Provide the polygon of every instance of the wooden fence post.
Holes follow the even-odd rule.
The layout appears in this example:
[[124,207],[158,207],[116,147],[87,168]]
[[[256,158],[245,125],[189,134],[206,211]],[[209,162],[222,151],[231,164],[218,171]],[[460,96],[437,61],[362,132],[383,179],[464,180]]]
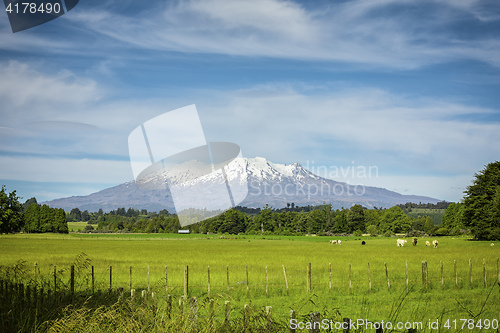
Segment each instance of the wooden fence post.
[[110,272],[110,280],[109,278],[110,284],[110,290],[112,290],[112,267],[111,265],[109,270]]
[[370,265],[368,262],[367,266],[368,265],[368,291],[371,292],[371,276]]
[[428,263],[426,260],[425,265],[425,271],[426,285],[426,289],[428,285],[429,284],[428,279],[429,281],[428,276]]
[[469,283],[471,289],[472,287],[472,263],[470,258],[469,260]]
[[405,275],[406,281],[405,279],[406,283],[406,292],[408,293],[409,282],[408,273],[408,263],[406,260],[405,265]]
[[[294,310],[290,310],[290,322],[295,321],[296,317],[296,311]],[[292,325],[290,325],[290,333],[295,333],[296,331],[293,327],[292,329]]]
[[187,301],[188,293],[188,266],[185,266],[184,275],[184,297]]
[[91,271],[92,287],[92,294],[94,294],[95,290],[95,279],[94,270],[94,266],[91,266]]
[[37,288],[38,290],[37,279],[37,263],[35,263],[34,266],[34,302],[35,308],[37,308],[38,302],[37,297],[38,299],[38,293]]
[[386,276],[388,288],[389,291],[390,289],[390,285],[388,271],[387,265],[388,264],[384,263]]
[[265,272],[266,286],[266,290],[265,288],[266,294],[266,299],[268,296],[268,275],[267,264],[265,267]]
[[230,289],[229,278],[229,266],[227,265],[226,269],[227,285],[227,291],[231,290]]
[[166,292],[168,295],[168,272],[167,265],[165,265],[165,284]]
[[171,318],[172,306],[172,297],[171,295],[167,295],[167,308],[166,306],[167,318],[169,319]]
[[499,259],[497,256],[497,262],[496,260],[497,264],[497,270],[498,282],[500,285],[500,270]]
[[308,263],[307,266],[307,292],[310,293],[311,291],[311,263]]
[[148,293],[150,293],[150,267],[148,264],[147,269],[148,269],[147,272],[147,283]]
[[132,287],[132,266],[130,266],[129,271],[129,288],[131,291]]
[[441,275],[441,282],[442,290],[444,290],[444,277],[443,273],[444,274],[443,266],[443,262],[441,259],[440,263]]
[[331,263],[329,263],[329,292],[331,292],[332,282],[332,276]]
[[484,257],[483,260],[483,269],[484,283],[484,287],[487,287],[487,281],[486,266],[486,262]]
[[210,280],[210,266],[208,266],[207,271],[207,275],[208,283],[207,294],[209,298],[210,296],[210,291],[211,287],[210,283],[211,285]]
[[54,294],[56,293],[57,289],[57,272],[56,265],[54,265]]
[[284,265],[282,265],[283,269],[284,277],[285,281],[286,291],[287,296],[289,296],[289,291],[287,279],[286,270]]
[[225,309],[224,323],[225,325],[229,325],[230,321],[230,301],[225,301],[224,305]]
[[249,295],[249,278],[248,269],[248,265],[246,265],[246,296],[248,299]]
[[456,260],[454,260],[454,266],[455,282],[455,288],[458,288],[458,276],[457,269]]
[[422,261],[422,283],[424,288],[427,288],[427,263],[426,261]]
[[351,263],[349,263],[349,294],[352,294],[352,288],[351,273]]

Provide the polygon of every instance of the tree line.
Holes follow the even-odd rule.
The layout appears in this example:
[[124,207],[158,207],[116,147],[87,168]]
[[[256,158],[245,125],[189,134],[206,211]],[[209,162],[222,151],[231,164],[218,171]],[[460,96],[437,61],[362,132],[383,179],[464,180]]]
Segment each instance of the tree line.
[[[397,233],[404,233],[416,236],[420,234],[438,235],[450,235],[471,232],[476,240],[500,240],[500,162],[496,161],[487,165],[485,169],[475,174],[472,185],[468,186],[462,201],[458,203],[419,204],[409,203],[386,209],[376,208],[368,209],[360,205],[334,210],[331,204],[301,207],[289,203],[286,208],[276,209],[268,206],[261,208],[253,208],[237,207],[211,218],[189,226],[189,230],[194,233],[267,234],[293,235],[298,234],[316,234],[320,235],[349,234],[360,235],[365,233],[375,235],[389,235]],[[0,194],[0,232],[68,232],[67,221],[87,221],[89,224],[84,231],[165,233],[176,232],[180,227],[177,216],[163,210],[158,213],[145,210],[119,208],[107,213],[101,210],[91,213],[76,208],[67,214],[61,209],[51,208],[46,205],[39,205],[34,197],[21,205],[15,191],[9,194],[3,185]],[[446,207],[442,220],[437,222],[427,215],[414,217],[408,215],[412,209],[443,209]]]
[[43,233],[47,232],[60,233],[68,233],[68,228],[66,218],[66,212],[62,209],[52,208],[47,205],[39,205],[34,197],[21,204],[15,190],[9,193],[3,185],[0,194],[0,233],[7,233],[23,232],[30,233]]
[[[367,209],[360,205],[334,210],[330,204],[315,206],[307,206],[302,210],[296,210],[301,207],[274,209],[268,206],[261,209],[250,209],[243,207],[238,207],[224,212],[215,217],[207,219],[187,227],[192,233],[266,234],[291,235],[314,234],[326,235],[339,234],[382,234],[407,233],[412,231],[416,234],[434,234],[439,230],[430,217],[412,218],[405,214],[401,208],[396,206],[389,209]],[[84,231],[165,233],[176,232],[181,228],[177,216],[164,211],[160,214],[139,210],[121,208],[108,213],[89,213],[90,219]],[[75,208],[71,214],[78,214]]]

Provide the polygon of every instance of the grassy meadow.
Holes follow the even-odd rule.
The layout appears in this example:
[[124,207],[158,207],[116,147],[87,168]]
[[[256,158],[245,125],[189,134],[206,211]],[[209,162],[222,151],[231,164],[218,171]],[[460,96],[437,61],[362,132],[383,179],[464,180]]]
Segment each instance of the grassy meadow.
[[[396,247],[396,238],[370,237],[340,237],[343,245],[330,245],[327,237],[249,236],[226,236],[222,240],[219,235],[134,234],[122,235],[112,234],[26,235],[0,235],[0,267],[22,267],[15,279],[34,280],[36,263],[36,278],[50,288],[54,283],[54,264],[60,288],[68,287],[70,276],[70,266],[75,265],[76,278],[75,289],[79,292],[91,294],[91,265],[94,269],[96,290],[107,290],[110,286],[110,265],[112,269],[112,290],[122,286],[129,295],[132,268],[132,288],[139,291],[149,289],[155,292],[161,308],[167,293],[177,298],[184,294],[184,268],[189,266],[189,297],[196,296],[203,305],[212,297],[220,310],[226,300],[231,301],[232,317],[241,317],[243,306],[247,304],[258,310],[272,305],[273,318],[286,322],[291,309],[296,310],[299,318],[305,318],[310,312],[317,311],[325,317],[379,320],[419,321],[426,322],[438,319],[500,319],[500,295],[498,265],[500,254],[500,243],[492,247],[489,242],[470,241],[466,238],[440,237],[438,249],[425,246],[425,238],[419,239],[417,246]],[[429,283],[424,287],[422,281],[422,261],[427,261]],[[311,292],[307,291],[307,264],[311,263]],[[210,298],[208,294],[208,273],[210,269]],[[283,265],[286,270],[288,293],[286,288]],[[406,293],[406,269],[408,273],[408,293]],[[226,282],[229,271],[229,286]],[[367,245],[360,245],[363,239]],[[455,260],[457,274],[455,278]]]

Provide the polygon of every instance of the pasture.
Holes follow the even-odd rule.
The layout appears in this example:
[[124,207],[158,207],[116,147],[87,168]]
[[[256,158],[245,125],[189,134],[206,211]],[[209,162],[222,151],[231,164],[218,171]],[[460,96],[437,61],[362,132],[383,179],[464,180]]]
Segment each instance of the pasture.
[[[411,246],[411,238],[404,247],[396,247],[396,238],[368,237],[340,237],[343,245],[331,245],[328,237],[250,236],[226,236],[222,240],[219,235],[135,234],[119,235],[115,234],[25,235],[0,235],[0,267],[23,267],[16,279],[33,280],[37,266],[36,279],[45,282],[47,289],[53,284],[55,264],[59,288],[68,288],[71,264],[76,267],[75,289],[79,292],[92,293],[91,266],[95,274],[94,289],[99,290],[122,287],[128,294],[130,289],[155,291],[160,302],[169,294],[180,298],[184,293],[184,267],[189,266],[188,295],[203,299],[214,298],[221,304],[230,299],[235,316],[239,316],[244,305],[249,304],[256,308],[272,307],[274,318],[286,321],[292,308],[301,317],[315,311],[328,315],[355,319],[417,321],[426,322],[437,319],[500,319],[500,310],[498,258],[500,254],[500,243],[492,247],[489,242],[476,242],[463,238],[440,237],[438,248],[424,246],[429,238],[419,238],[417,246]],[[423,283],[422,261],[427,263],[427,284]],[[308,280],[308,263],[311,267],[310,287]],[[210,277],[210,296],[207,290]],[[360,245],[363,239],[367,245]]]

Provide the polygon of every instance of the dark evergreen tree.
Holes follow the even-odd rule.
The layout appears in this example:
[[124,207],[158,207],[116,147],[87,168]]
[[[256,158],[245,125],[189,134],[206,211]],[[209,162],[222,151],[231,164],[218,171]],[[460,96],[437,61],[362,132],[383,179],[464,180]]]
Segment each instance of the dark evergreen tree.
[[476,174],[472,185],[468,186],[464,200],[463,222],[465,226],[470,228],[475,239],[482,240],[500,240],[500,216],[499,212],[500,202],[500,160],[487,165],[485,169]]
[[37,204],[37,201],[35,197],[33,197],[29,199],[23,204],[23,212],[25,212],[30,205],[34,203]]
[[31,233],[32,232],[39,232],[40,228],[40,206],[36,203],[32,203],[27,209],[24,214],[25,223],[24,228],[25,232]]

